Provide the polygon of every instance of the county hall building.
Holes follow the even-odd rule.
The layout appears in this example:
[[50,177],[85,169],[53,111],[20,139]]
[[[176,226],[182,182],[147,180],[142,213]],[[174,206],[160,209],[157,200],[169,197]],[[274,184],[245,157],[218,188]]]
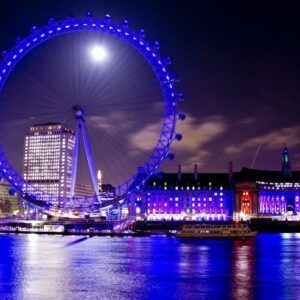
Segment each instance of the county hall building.
[[131,195],[131,213],[150,220],[180,220],[185,219],[206,221],[231,220],[245,220],[253,218],[268,217],[283,219],[290,217],[300,220],[300,171],[292,171],[288,150],[285,146],[282,156],[282,169],[277,171],[271,171],[243,168],[238,172],[232,172],[232,164],[229,164],[228,173],[200,173],[196,164],[192,173],[182,173],[180,164],[176,173],[160,173],[151,177],[147,182],[142,190]]

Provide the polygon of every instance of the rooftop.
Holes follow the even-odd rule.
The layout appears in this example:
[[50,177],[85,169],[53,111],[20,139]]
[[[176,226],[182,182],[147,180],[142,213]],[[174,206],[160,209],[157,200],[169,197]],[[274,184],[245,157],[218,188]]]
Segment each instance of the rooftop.
[[233,177],[235,182],[249,181],[250,182],[292,182],[290,183],[296,182],[300,182],[300,171],[293,171],[292,170],[290,178],[289,176],[284,176],[283,172],[282,171],[260,170],[247,168],[243,167],[240,172],[235,172]]
[[215,188],[220,189],[220,187],[226,189],[230,189],[230,182],[229,177],[227,173],[200,173],[196,174],[192,173],[182,173],[179,177],[178,173],[161,173],[152,176],[147,182],[146,187],[150,189],[155,188],[159,189],[164,187],[166,184],[169,188],[177,186],[183,186],[185,187],[190,186],[192,189],[192,186],[196,187],[200,186],[202,188],[210,188],[214,189]]

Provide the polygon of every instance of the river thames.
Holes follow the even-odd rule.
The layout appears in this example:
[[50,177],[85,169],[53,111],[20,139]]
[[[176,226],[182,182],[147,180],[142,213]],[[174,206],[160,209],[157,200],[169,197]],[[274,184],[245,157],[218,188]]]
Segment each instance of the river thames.
[[151,237],[97,237],[53,236],[29,234],[25,235],[12,235],[0,234],[0,299],[110,299],[277,299],[300,299],[300,234],[259,234],[254,238],[247,240],[183,240],[172,237],[155,236]]

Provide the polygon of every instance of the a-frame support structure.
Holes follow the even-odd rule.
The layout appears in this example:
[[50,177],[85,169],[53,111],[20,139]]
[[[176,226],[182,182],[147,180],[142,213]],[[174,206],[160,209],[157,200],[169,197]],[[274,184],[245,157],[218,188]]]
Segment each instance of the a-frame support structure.
[[76,120],[76,124],[75,143],[73,153],[72,169],[71,180],[71,189],[70,193],[72,199],[75,195],[75,189],[76,177],[78,161],[79,148],[80,138],[81,134],[83,142],[86,156],[88,164],[90,174],[93,187],[97,199],[100,203],[100,198],[96,174],[90,146],[88,139],[87,132],[85,124],[85,120],[84,113],[81,107],[75,106],[74,108]]

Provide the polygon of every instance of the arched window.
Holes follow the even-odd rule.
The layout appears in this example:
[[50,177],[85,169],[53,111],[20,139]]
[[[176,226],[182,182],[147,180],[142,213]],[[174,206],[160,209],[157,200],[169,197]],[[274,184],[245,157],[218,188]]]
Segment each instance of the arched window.
[[249,192],[245,191],[241,194],[240,198],[241,208],[241,212],[243,212],[245,214],[251,214],[252,212],[252,197]]

